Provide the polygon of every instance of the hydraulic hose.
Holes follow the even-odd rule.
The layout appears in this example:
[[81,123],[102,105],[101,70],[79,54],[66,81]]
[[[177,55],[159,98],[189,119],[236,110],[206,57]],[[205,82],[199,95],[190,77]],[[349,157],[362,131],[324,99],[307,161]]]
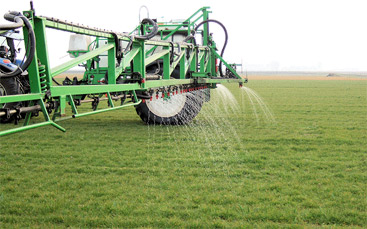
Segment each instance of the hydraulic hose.
[[[221,52],[220,56],[223,58],[223,55],[228,42],[228,33],[226,27],[220,22],[216,20],[212,19],[208,19],[208,20],[203,21],[196,26],[194,30],[194,34],[195,34],[199,27],[206,23],[210,23],[209,22],[218,24],[219,25],[220,25],[223,30],[225,34],[225,41],[222,49]],[[220,61],[219,68],[220,76],[223,77],[222,66],[222,61]]]
[[154,37],[158,32],[158,27],[157,23],[153,21],[153,20],[149,18],[144,18],[146,19],[143,19],[141,23],[143,27],[144,24],[149,24],[153,26],[153,28],[151,32],[145,35],[137,36],[136,38],[144,40],[148,40]]
[[4,18],[9,21],[14,22],[15,22],[14,26],[18,26],[20,24],[18,18],[20,18],[28,31],[28,40],[29,44],[27,48],[27,51],[29,48],[29,51],[25,62],[15,70],[11,72],[7,73],[4,73],[0,72],[0,78],[5,78],[14,77],[23,73],[28,68],[34,57],[35,53],[36,45],[36,41],[34,31],[32,26],[26,17],[22,15],[22,14],[18,12],[13,11],[4,15]]
[[[190,35],[186,37],[183,41],[183,42],[192,41],[193,46],[195,47],[197,45],[196,40],[194,35]],[[198,49],[194,49],[196,50],[196,55],[198,55],[198,51],[199,53]],[[196,57],[196,67],[198,64],[198,60]],[[194,30],[193,33],[195,34]]]
[[196,45],[196,40],[194,36],[192,35],[187,36],[183,41],[184,42],[186,42],[192,40],[192,41],[195,47]]
[[24,25],[23,20],[19,17],[15,17],[9,13],[6,13],[4,16],[5,19],[9,21],[14,21],[14,23],[10,24],[8,24],[0,25],[0,30],[12,30],[17,29],[23,26]]

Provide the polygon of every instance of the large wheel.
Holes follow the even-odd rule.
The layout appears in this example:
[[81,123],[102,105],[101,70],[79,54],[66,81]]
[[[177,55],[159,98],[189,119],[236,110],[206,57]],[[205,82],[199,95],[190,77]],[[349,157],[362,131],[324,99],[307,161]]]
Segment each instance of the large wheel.
[[[158,94],[158,100],[157,98],[157,94],[153,94],[152,101],[146,100],[138,105],[136,107],[136,111],[143,121],[148,124],[169,125],[181,125],[186,124],[192,121],[197,115],[201,109],[205,98],[204,90],[200,90],[173,95],[168,98],[162,98],[162,94],[160,91]],[[146,68],[147,73],[152,74],[163,75],[163,62],[159,61],[151,64]],[[171,78],[179,79],[180,75],[180,70],[178,65],[171,74]]]
[[[22,94],[20,84],[16,77],[12,77],[10,78],[0,78],[0,96],[13,95]],[[10,103],[2,104],[1,108],[12,108],[19,104],[16,102],[12,103]]]
[[[0,96],[13,95],[21,94],[21,86],[17,78],[16,77],[13,77],[9,78],[0,78]],[[0,108],[5,108],[12,109],[18,106],[22,103],[18,102],[12,102],[14,103],[10,103],[0,104]],[[8,118],[3,117],[1,120],[1,122],[9,122],[13,120],[13,118],[12,117]]]
[[137,113],[145,123],[150,124],[177,125],[187,124],[195,118],[201,109],[203,102],[203,97],[202,92],[199,90],[180,94],[173,95],[169,98],[162,98],[161,99],[162,95],[160,91],[158,95],[158,99],[156,99],[156,94],[153,95],[152,101],[148,100],[139,104],[136,108]]

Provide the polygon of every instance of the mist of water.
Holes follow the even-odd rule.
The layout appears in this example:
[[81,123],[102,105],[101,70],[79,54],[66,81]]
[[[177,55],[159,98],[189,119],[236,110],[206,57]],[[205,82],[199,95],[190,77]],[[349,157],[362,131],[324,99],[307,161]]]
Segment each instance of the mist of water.
[[[148,150],[155,151],[157,146],[160,148],[165,147],[165,141],[179,142],[173,145],[172,156],[179,158],[183,155],[187,155],[187,152],[191,152],[202,168],[205,168],[208,174],[213,173],[213,168],[226,172],[227,174],[231,174],[232,170],[231,162],[234,160],[240,160],[240,157],[247,153],[243,143],[242,133],[245,129],[245,119],[250,119],[250,116],[246,116],[244,110],[245,102],[239,103],[231,91],[223,85],[218,85],[217,89],[211,90],[211,97],[210,102],[204,104],[202,107],[191,100],[190,109],[196,109],[200,110],[199,115],[191,122],[185,125],[177,126],[164,125],[164,126],[148,126],[149,146]],[[245,109],[252,109],[258,126],[262,118],[269,122],[276,122],[273,114],[264,101],[255,91],[247,87],[243,87],[240,92],[243,99],[249,101],[250,107]],[[191,117],[186,118],[191,120]]]
[[275,119],[273,113],[268,107],[260,95],[252,89],[247,87],[242,87],[241,89],[247,94],[250,101],[258,123],[259,119],[258,113],[256,109],[256,106],[258,106],[266,117],[267,121],[274,122],[275,122]]

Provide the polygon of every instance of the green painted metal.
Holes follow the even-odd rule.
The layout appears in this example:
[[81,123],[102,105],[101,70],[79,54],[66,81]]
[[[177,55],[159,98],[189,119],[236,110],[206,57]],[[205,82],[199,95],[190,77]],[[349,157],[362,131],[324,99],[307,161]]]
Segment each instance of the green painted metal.
[[171,64],[169,74],[170,76],[174,70],[177,66],[181,59],[184,55],[184,52],[180,52],[182,53],[177,57],[177,60],[176,60]]
[[78,114],[77,108],[75,104],[74,99],[72,95],[68,95],[67,98],[67,100],[70,104],[73,114],[76,115]]
[[147,82],[146,84],[148,88],[152,88],[168,86],[175,85],[188,84],[192,84],[196,81],[193,79],[166,79],[162,80],[152,80]]
[[[58,20],[54,20],[51,18],[46,18],[46,22],[45,23],[46,27],[55,29],[68,32],[72,32],[78,34],[82,34],[91,36],[108,38],[112,38],[114,37],[110,33],[103,31],[98,31],[90,28],[90,29],[83,27],[78,26],[80,25],[74,24],[76,25],[68,24],[66,23]],[[25,12],[24,15],[26,15]],[[31,12],[33,11],[28,11]]]
[[164,50],[158,53],[153,54],[153,55],[146,58],[145,64],[146,66],[166,55],[170,52],[169,51],[167,48],[166,50]]
[[[191,32],[191,30],[193,30],[197,21],[204,17],[204,14],[206,14],[206,18],[208,18],[208,13],[210,13],[206,10],[210,8],[211,7],[203,7],[201,8],[188,18],[182,23],[178,25],[175,26],[177,27],[164,37],[163,36],[162,40],[167,40],[170,36],[171,38],[173,34],[180,30],[183,26],[187,26],[188,27],[187,32],[188,36]],[[155,45],[154,47],[150,49],[147,53],[148,56],[156,47]],[[191,20],[196,17],[198,17],[193,21],[191,21]],[[201,13],[203,14],[200,14]],[[207,30],[207,27],[206,28]]]
[[217,58],[221,60],[226,67],[239,79],[242,79],[242,77],[238,75],[238,74],[232,67],[232,66],[227,63],[215,50],[212,50],[212,51]]
[[81,63],[99,55],[106,51],[114,48],[114,46],[115,45],[111,44],[96,49],[92,51],[85,53],[85,54],[78,57],[67,62],[56,67],[51,70],[52,73],[51,74],[52,77],[56,76],[76,66]]
[[139,83],[133,83],[129,84],[118,84],[110,85],[106,84],[100,85],[91,85],[69,86],[52,86],[51,88],[52,96],[61,96],[67,94],[73,95],[88,94],[94,94],[110,92],[128,91],[142,89],[142,88]]
[[76,114],[71,117],[75,118],[91,115],[100,113],[110,111],[116,110],[127,107],[131,106],[135,106],[139,104],[140,104],[141,100],[137,101],[139,102],[127,104],[119,106],[108,108],[97,110],[93,111],[80,114]]
[[0,136],[3,136],[20,132],[27,130],[33,129],[39,127],[47,126],[48,125],[52,125],[65,132],[66,130],[52,121],[45,121],[47,122],[43,122],[30,125],[20,127],[8,130],[2,131],[0,132]]
[[203,84],[214,84],[231,83],[246,83],[247,81],[247,79],[229,79],[231,78],[223,79],[218,79],[202,78],[198,78],[197,81],[198,83]]
[[[8,130],[2,131],[0,132],[0,136],[3,136],[16,133],[27,130],[33,129],[39,127],[45,126],[47,125],[51,125],[64,132],[66,131],[65,129],[51,120],[49,116],[45,105],[42,99],[39,99],[38,102],[40,104],[42,112],[46,121],[44,122],[29,125],[30,113],[28,113],[25,121],[23,126],[21,127],[16,128]],[[33,102],[30,103],[33,105]]]
[[[133,48],[128,54],[127,54],[123,60],[122,65],[120,68],[116,68],[122,71],[123,70],[130,65],[130,63],[134,58],[140,51],[140,48],[138,47]],[[121,73],[120,71],[119,73]]]
[[0,104],[15,102],[23,101],[27,101],[36,100],[40,98],[41,97],[43,98],[45,95],[42,93],[34,93],[30,94],[24,94],[16,95],[0,96]]
[[[28,126],[31,118],[31,113],[27,113],[25,119],[23,126]],[[30,101],[29,106],[33,106],[34,105],[34,101]]]
[[[66,130],[54,122],[71,118],[66,116],[66,109],[69,105],[74,117],[80,117],[120,109],[125,107],[138,105],[141,101],[137,96],[138,91],[148,91],[176,86],[194,87],[199,84],[214,88],[217,83],[245,83],[248,79],[243,79],[236,72],[216,51],[216,45],[209,33],[209,24],[204,24],[201,31],[203,35],[203,41],[200,47],[190,43],[171,43],[166,41],[178,32],[189,35],[199,21],[209,19],[210,7],[202,7],[182,23],[158,24],[165,29],[158,31],[162,40],[143,40],[130,34],[112,32],[88,27],[52,18],[35,16],[32,10],[23,12],[32,24],[36,38],[36,48],[35,57],[28,69],[30,88],[31,93],[27,94],[4,96],[0,97],[0,104],[15,102],[28,102],[30,107],[36,104],[40,105],[45,122],[30,125],[31,112],[27,112],[23,127],[0,132],[1,136],[42,126],[51,125],[63,131]],[[51,69],[46,34],[48,28],[84,35],[91,36],[96,39],[88,46],[88,50],[69,51],[75,58]],[[98,103],[91,112],[80,113],[78,109],[79,104],[86,96],[99,97],[106,94],[109,107],[104,109],[97,109]],[[59,85],[54,84],[55,77],[78,65],[82,65],[86,68],[83,76],[71,84]],[[162,64],[162,77],[158,80],[147,80],[146,68],[159,60]],[[236,78],[219,78],[216,69],[216,59],[221,60]],[[132,95],[129,103],[118,106],[114,105],[113,95]],[[56,104],[51,121],[46,106],[50,102]],[[127,44],[131,42],[131,46],[128,50],[120,47],[116,44],[123,43]],[[172,74],[177,67],[179,71],[179,79],[173,79]],[[143,29],[142,34],[138,25],[139,36],[149,31],[147,24]],[[172,46],[180,51],[172,59]],[[24,29],[25,44],[27,41],[28,30]],[[99,41],[107,41],[106,45],[101,45]],[[105,66],[102,60],[104,57],[106,61]]]

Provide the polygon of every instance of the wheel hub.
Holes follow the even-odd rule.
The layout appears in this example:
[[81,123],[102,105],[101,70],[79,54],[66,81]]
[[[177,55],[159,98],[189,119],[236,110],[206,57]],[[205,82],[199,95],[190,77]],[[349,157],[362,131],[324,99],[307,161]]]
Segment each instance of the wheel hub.
[[155,94],[151,97],[153,97],[152,101],[147,101],[146,104],[150,111],[154,114],[161,117],[165,117],[165,118],[174,116],[180,112],[183,108],[186,102],[186,93],[184,94],[178,94],[168,97],[162,98],[162,92],[158,92],[158,100],[157,98],[157,94]]

